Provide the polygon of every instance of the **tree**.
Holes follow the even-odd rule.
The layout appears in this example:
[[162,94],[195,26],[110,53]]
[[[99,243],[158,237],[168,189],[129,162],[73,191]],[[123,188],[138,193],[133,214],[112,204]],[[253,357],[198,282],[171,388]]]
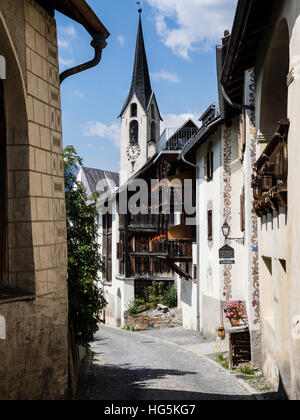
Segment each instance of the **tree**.
[[97,221],[96,220],[97,214],[96,207],[97,195],[93,194],[91,197],[87,197],[87,192],[83,184],[79,182],[74,174],[75,169],[82,166],[83,162],[77,153],[73,146],[67,146],[64,151],[65,190],[66,202],[67,228],[68,256],[68,281],[69,303],[69,320],[74,329],[75,338],[76,344],[88,347],[98,329],[100,311],[105,307],[107,303],[104,298],[103,293],[97,286],[97,282],[99,273],[103,268],[98,241]]

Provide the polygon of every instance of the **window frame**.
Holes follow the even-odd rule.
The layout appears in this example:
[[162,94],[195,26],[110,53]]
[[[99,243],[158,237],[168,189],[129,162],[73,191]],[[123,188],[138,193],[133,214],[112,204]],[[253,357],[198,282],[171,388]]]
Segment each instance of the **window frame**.
[[204,177],[207,182],[211,181],[213,179],[214,167],[214,155],[213,151],[209,150],[206,154],[204,160]]
[[213,210],[208,210],[207,213],[207,239],[208,241],[212,241],[213,239]]
[[136,118],[137,116],[137,103],[132,103],[130,109],[130,114],[131,118]]
[[[138,145],[139,143],[139,124],[137,120],[133,120],[130,122],[129,129],[129,143],[132,145]],[[136,139],[133,141],[132,139],[133,137],[132,132],[132,128],[135,124],[136,128]]]

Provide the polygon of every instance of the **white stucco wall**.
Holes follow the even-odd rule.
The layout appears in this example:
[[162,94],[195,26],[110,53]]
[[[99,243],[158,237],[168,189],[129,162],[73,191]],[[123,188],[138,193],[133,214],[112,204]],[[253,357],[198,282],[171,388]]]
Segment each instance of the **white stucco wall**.
[[[214,334],[220,323],[220,296],[222,279],[221,278],[221,270],[218,261],[218,251],[221,246],[221,202],[220,198],[221,194],[221,179],[222,175],[221,158],[221,130],[218,130],[197,152],[197,164],[199,168],[199,180],[197,190],[197,208],[199,224],[199,236],[197,239],[199,242],[200,265],[199,269],[200,287],[200,302],[201,307],[200,320],[200,328],[204,334]],[[213,179],[208,182],[204,179],[204,161],[207,150],[207,145],[210,141],[214,157],[214,172]],[[207,239],[207,213],[211,208],[213,212],[213,241],[209,243]]]
[[[295,327],[293,320],[300,316],[300,284],[299,280],[300,266],[300,212],[298,204],[300,199],[299,181],[300,177],[300,150],[299,137],[300,121],[299,116],[300,102],[300,80],[299,76],[300,48],[300,2],[296,0],[285,0],[275,9],[269,24],[257,63],[256,70],[257,87],[256,94],[256,109],[258,128],[259,132],[264,111],[262,104],[262,95],[266,57],[272,38],[279,23],[286,18],[289,34],[289,54],[290,58],[289,71],[294,75],[288,89],[288,117],[290,121],[290,127],[288,141],[288,164],[289,168],[288,183],[288,214],[287,218],[282,210],[279,215],[273,214],[263,218],[259,231],[261,284],[261,297],[263,340],[264,371],[267,376],[274,384],[278,384],[280,374],[284,387],[290,398],[300,398],[300,341],[293,334]],[[280,260],[286,261],[287,273],[283,270]],[[265,145],[260,145],[259,154],[263,151]],[[271,262],[271,272],[265,262]],[[279,86],[274,86],[275,93]]]

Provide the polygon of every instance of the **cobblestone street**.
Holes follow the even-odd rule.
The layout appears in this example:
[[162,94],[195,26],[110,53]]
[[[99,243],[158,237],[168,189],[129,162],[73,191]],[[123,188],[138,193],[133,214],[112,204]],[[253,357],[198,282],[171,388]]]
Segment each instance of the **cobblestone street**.
[[[79,390],[77,399],[82,400],[221,400],[232,399],[252,400],[256,397],[246,390],[236,378],[203,356],[189,351],[199,343],[200,338],[197,333],[180,329],[154,331],[143,333],[134,333],[101,326],[92,346],[93,360],[87,358],[83,364]],[[207,342],[204,347],[208,350],[214,344]],[[186,343],[190,343],[190,347],[186,347]]]

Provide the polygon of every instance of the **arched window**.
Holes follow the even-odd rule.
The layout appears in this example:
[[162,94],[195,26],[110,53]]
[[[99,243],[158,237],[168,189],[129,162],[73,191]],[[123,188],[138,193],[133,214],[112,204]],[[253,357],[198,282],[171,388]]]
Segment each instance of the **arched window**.
[[129,131],[129,140],[130,144],[138,144],[138,136],[139,126],[137,121],[136,120],[132,120],[134,121],[131,121]]
[[132,103],[131,106],[131,117],[137,117],[137,105],[136,103]]
[[7,181],[6,144],[5,114],[4,105],[4,101],[3,82],[4,81],[0,80],[0,287],[4,287],[4,282],[7,272],[7,255],[8,257],[7,248],[8,243],[7,238]]
[[157,142],[156,141],[156,126],[155,122],[152,122],[151,125],[151,141]]

